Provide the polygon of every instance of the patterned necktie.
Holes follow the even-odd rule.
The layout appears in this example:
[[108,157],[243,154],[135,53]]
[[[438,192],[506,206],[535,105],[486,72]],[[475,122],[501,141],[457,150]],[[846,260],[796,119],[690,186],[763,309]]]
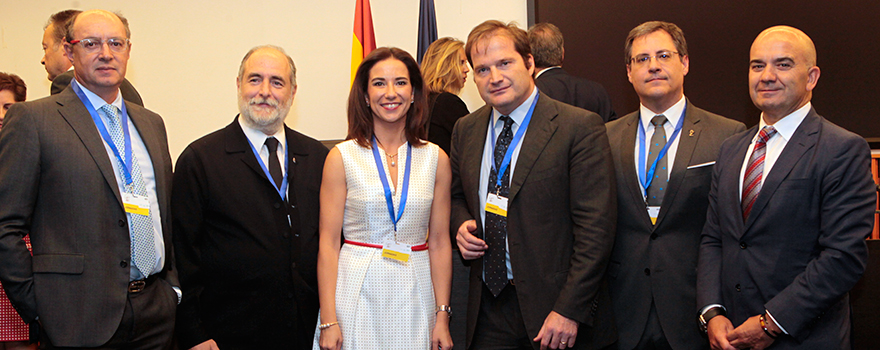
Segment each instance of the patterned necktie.
[[773,126],[765,126],[759,133],[745,172],[743,183],[742,198],[743,220],[745,221],[748,217],[752,207],[761,189],[766,147],[767,141],[777,132]]
[[[485,226],[485,241],[488,246],[484,259],[484,279],[487,286],[496,298],[508,283],[506,263],[506,249],[507,217],[487,212]],[[502,116],[498,119],[505,123],[494,148],[494,167],[490,170],[487,193],[496,193],[500,196],[507,198],[509,191],[509,180],[511,165],[506,168],[501,180],[501,186],[497,188],[497,169],[499,169],[513,137],[512,128],[513,120],[507,116]]]
[[269,163],[268,165],[269,171],[272,177],[277,188],[280,188],[282,184],[283,176],[280,163],[278,159],[277,152],[279,141],[274,137],[268,137],[265,141],[265,145],[267,146],[269,155],[268,159]]
[[[154,240],[154,228],[151,214],[147,215],[128,213],[132,260],[137,268],[145,278],[149,276],[156,264],[157,256]],[[116,148],[119,150],[122,159],[126,159],[121,121],[116,107],[108,104],[101,108],[109,116],[109,132]],[[132,153],[131,158],[131,172],[132,184],[124,186],[126,193],[135,194],[147,198],[146,186],[142,176],[136,155]],[[125,180],[124,164],[119,164],[119,175]]]
[[[661,206],[668,181],[667,159],[664,155],[657,163],[651,183],[647,190],[647,204],[650,206]],[[651,166],[667,142],[664,125],[668,119],[663,115],[657,115],[652,118],[651,122],[654,126],[654,132],[650,142],[649,151],[647,159],[647,167]]]

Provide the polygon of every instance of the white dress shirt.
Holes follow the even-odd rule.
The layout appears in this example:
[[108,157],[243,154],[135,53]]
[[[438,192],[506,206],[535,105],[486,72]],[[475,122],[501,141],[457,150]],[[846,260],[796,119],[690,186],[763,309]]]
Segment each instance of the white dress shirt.
[[[479,196],[480,200],[480,213],[483,224],[483,232],[485,232],[485,209],[488,192],[489,177],[494,161],[494,144],[492,144],[492,132],[497,142],[503,128],[504,122],[498,122],[502,114],[497,110],[493,108],[490,123],[487,129],[486,140],[484,147],[480,176]],[[527,100],[508,115],[514,122],[510,129],[514,136],[523,122],[534,100],[538,95],[538,90],[536,86]],[[526,129],[518,144],[515,145],[512,155],[509,167],[509,179],[511,182],[514,177],[515,165],[528,129]],[[513,276],[510,260],[509,245],[505,237],[506,244],[505,251],[505,258],[507,270],[507,278],[512,280]]]

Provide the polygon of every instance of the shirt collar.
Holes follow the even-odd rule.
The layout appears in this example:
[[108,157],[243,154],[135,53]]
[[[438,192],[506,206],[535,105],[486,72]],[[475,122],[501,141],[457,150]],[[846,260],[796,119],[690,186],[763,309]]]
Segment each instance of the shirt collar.
[[285,150],[286,144],[285,129],[283,126],[278,133],[271,135],[267,135],[261,131],[248,127],[242,120],[243,117],[239,116],[238,122],[242,130],[249,141],[253,145],[255,149],[260,150],[268,137],[273,136],[279,141],[279,150]]
[[[522,125],[527,114],[535,98],[537,98],[538,90],[535,86],[530,96],[519,106],[512,112],[508,116],[513,120],[516,125]],[[497,109],[493,108],[492,124],[494,127],[497,123],[501,115],[502,115]]]
[[669,108],[661,113],[655,113],[640,103],[640,121],[643,127],[646,132],[651,124],[651,120],[654,116],[662,114],[666,117],[668,122],[672,125],[677,125],[687,102],[683,95],[681,99]]
[[[105,100],[89,90],[81,84],[74,79],[72,82],[77,84],[83,92],[96,111],[99,111],[104,105],[108,104]],[[117,88],[117,95],[115,100],[110,104],[117,108],[121,112],[123,101],[121,93]]]
[[537,79],[539,76],[552,69],[561,69],[561,66],[552,66],[543,69],[535,75],[535,79]]
[[[783,137],[786,141],[790,140],[796,130],[805,118],[811,109],[811,103],[809,102],[790,114],[784,117],[773,125],[779,135]],[[765,121],[762,113],[759,124],[759,131],[765,126],[767,125]],[[757,136],[756,132],[755,139]]]

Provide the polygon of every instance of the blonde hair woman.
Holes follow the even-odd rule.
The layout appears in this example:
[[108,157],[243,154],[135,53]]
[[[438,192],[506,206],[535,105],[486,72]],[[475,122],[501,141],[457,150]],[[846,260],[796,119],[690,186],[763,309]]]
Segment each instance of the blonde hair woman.
[[450,142],[452,130],[456,121],[469,113],[466,105],[457,95],[463,87],[469,71],[468,62],[464,50],[464,43],[451,37],[445,37],[437,40],[429,46],[422,59],[421,70],[428,92],[429,119],[428,128],[428,140],[438,145],[448,154],[450,150]]

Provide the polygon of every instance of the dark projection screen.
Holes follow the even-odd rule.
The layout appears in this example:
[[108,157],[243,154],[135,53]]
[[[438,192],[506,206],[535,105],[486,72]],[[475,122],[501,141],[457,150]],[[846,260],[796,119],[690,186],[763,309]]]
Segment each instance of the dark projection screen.
[[768,27],[781,24],[794,26],[806,32],[816,44],[821,75],[812,102],[818,113],[835,123],[868,139],[874,149],[880,148],[880,94],[877,89],[880,79],[880,0],[809,1],[797,0],[682,1],[624,0],[532,0],[535,22],[549,22],[559,26],[565,37],[565,69],[573,74],[597,81],[607,89],[618,117],[637,110],[639,101],[626,77],[623,49],[626,36],[632,28],[646,21],[659,20],[676,23],[685,32],[690,59],[689,73],[685,79],[685,94],[696,106],[744,122],[749,127],[757,124],[760,111],[751,103],[748,92],[748,65],[750,44],[759,32]]

